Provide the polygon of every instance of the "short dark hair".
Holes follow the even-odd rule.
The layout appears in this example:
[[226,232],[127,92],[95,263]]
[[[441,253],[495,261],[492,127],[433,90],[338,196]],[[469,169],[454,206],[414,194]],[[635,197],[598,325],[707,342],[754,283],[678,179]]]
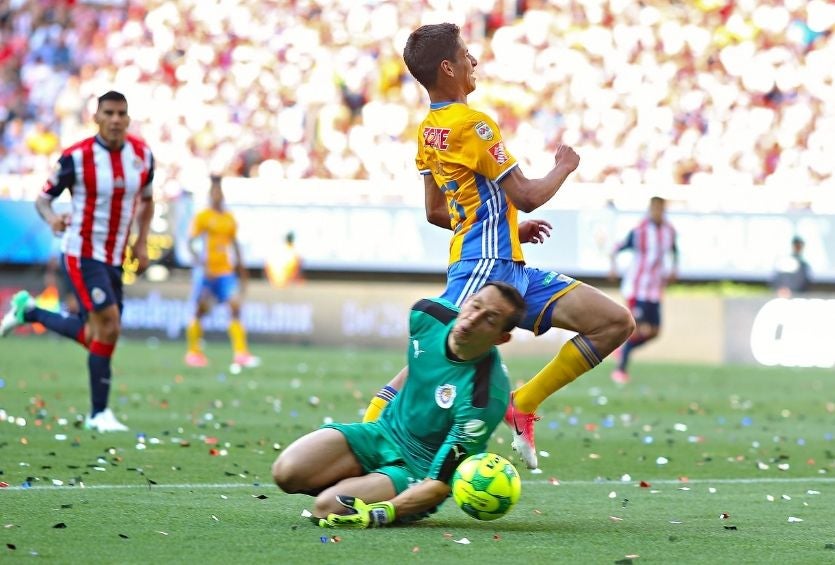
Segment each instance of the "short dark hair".
[[121,93],[116,91],[111,90],[98,97],[98,106],[100,107],[103,102],[108,101],[123,102],[127,104],[127,100],[125,96]]
[[513,286],[505,282],[499,281],[488,281],[482,288],[492,286],[496,288],[509,303],[513,306],[514,310],[508,318],[503,329],[505,331],[511,331],[520,323],[526,312],[526,304],[524,299],[520,292]]
[[403,53],[404,61],[409,71],[416,80],[427,89],[434,87],[437,81],[438,68],[443,60],[455,61],[460,30],[457,25],[450,23],[442,23],[440,24],[424,25],[413,31],[408,38]]
[[650,199],[650,204],[657,203],[664,204],[667,202],[666,201],[663,197],[659,196],[652,196]]
[[222,176],[217,174],[211,174],[209,177],[211,186],[216,184],[219,185],[222,183]]

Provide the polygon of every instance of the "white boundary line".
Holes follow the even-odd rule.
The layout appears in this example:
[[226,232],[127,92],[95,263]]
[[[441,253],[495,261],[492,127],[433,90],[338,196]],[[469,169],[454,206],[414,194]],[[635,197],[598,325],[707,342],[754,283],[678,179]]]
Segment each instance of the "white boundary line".
[[[271,482],[261,484],[233,483],[189,483],[167,484],[124,484],[120,485],[106,484],[97,484],[81,486],[53,486],[46,483],[36,484],[29,488],[25,488],[18,486],[11,486],[0,489],[0,495],[4,491],[37,491],[96,490],[122,490],[141,489],[148,490],[171,489],[183,489],[198,490],[251,488],[256,489],[275,488]],[[835,484],[835,477],[776,477],[772,478],[764,477],[762,478],[739,478],[691,479],[687,481],[673,480],[646,480],[652,486],[665,486],[676,485],[682,487],[694,485],[707,486],[721,484]],[[554,486],[624,486],[638,487],[639,483],[633,480],[628,481],[612,480],[597,481],[593,480],[569,480],[557,482]],[[529,484],[552,485],[551,481],[542,479],[523,479],[523,484]]]

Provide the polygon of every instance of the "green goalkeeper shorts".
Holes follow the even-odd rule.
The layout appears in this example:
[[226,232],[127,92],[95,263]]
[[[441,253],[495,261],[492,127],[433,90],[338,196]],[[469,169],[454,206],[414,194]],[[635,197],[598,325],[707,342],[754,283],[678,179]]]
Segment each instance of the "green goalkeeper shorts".
[[399,448],[375,421],[366,423],[340,423],[326,424],[321,427],[335,429],[344,435],[350,448],[362,467],[364,473],[380,473],[389,477],[394,486],[396,493],[400,493],[422,480],[423,476],[418,479],[403,459]]

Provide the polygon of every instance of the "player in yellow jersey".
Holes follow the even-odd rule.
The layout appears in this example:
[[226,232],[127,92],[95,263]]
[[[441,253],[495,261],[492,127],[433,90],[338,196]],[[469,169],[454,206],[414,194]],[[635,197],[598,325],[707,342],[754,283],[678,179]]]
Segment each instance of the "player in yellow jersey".
[[[452,231],[446,289],[442,297],[458,305],[487,281],[500,280],[512,284],[524,295],[528,312],[519,326],[540,336],[553,326],[578,332],[536,376],[514,391],[505,419],[513,431],[513,446],[530,469],[538,467],[534,436],[535,411],[544,399],[596,365],[628,338],[636,325],[628,310],[595,288],[562,274],[525,266],[521,243],[540,243],[550,235],[550,224],[537,219],[518,223],[517,211],[532,212],[550,200],[579,164],[579,157],[570,146],[558,146],[553,167],[543,178],[529,179],[523,174],[515,158],[505,146],[498,125],[485,114],[467,106],[467,97],[475,88],[476,59],[470,55],[456,25],[448,23],[422,26],[408,37],[403,56],[410,73],[427,89],[431,107],[418,132],[417,168],[424,178],[426,215],[429,222]],[[404,368],[371,402],[364,419],[373,421],[401,387],[408,371]]]
[[[220,176],[212,176],[209,194],[210,205],[195,216],[191,225],[189,245],[194,259],[197,300],[196,312],[186,331],[188,349],[184,360],[189,366],[204,367],[208,365],[208,361],[201,347],[202,331],[200,319],[210,311],[214,301],[228,304],[230,311],[230,320],[228,331],[233,350],[233,366],[253,367],[260,364],[260,359],[250,354],[247,346],[246,333],[240,319],[241,306],[240,277],[245,273],[237,237],[237,224],[232,214],[225,207]],[[201,237],[204,241],[202,258],[195,245]],[[229,251],[234,251],[234,264]]]

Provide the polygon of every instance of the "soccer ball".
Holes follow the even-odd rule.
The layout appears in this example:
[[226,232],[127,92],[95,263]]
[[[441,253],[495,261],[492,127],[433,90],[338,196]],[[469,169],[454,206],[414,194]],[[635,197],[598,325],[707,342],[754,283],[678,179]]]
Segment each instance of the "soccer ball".
[[521,479],[515,467],[504,457],[491,453],[480,453],[467,458],[457,467],[452,480],[452,495],[454,500],[465,513],[477,519],[486,521],[498,519],[506,514],[518,500],[521,494]]

